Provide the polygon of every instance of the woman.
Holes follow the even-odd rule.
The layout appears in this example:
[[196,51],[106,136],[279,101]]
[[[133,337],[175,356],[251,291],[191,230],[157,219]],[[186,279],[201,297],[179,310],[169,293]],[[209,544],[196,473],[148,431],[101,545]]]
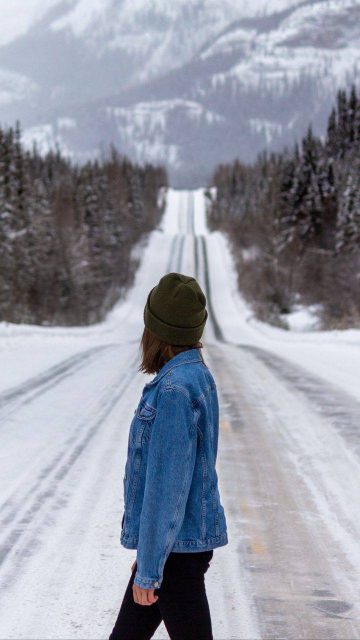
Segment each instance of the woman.
[[124,482],[124,513],[122,521],[121,544],[128,549],[137,549],[137,555],[117,619],[109,640],[150,640],[163,619],[171,640],[213,640],[212,625],[205,587],[204,575],[210,565],[214,549],[228,543],[226,519],[219,495],[217,475],[215,468],[218,442],[218,400],[215,382],[201,355],[201,338],[207,318],[205,295],[195,279],[178,273],[169,273],[150,291],[144,311],[141,372],[158,374],[145,386],[130,427]]

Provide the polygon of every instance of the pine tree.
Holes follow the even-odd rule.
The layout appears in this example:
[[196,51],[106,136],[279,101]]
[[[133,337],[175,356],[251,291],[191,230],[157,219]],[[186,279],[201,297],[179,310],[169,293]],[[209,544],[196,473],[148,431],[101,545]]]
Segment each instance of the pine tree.
[[14,132],[11,128],[2,134],[2,141],[0,147],[0,170],[1,174],[0,207],[0,307],[1,317],[6,320],[10,320],[12,313],[12,301],[16,268],[16,252],[14,251],[15,217],[16,185],[14,177],[15,173],[14,156]]
[[358,101],[355,84],[352,84],[348,105],[348,135],[347,146],[349,147],[354,144],[355,138],[355,120],[358,103]]
[[339,89],[337,95],[337,138],[338,154],[343,157],[348,147],[350,137],[349,130],[349,113],[347,101],[346,91],[343,89]]
[[339,253],[344,251],[353,252],[358,251],[360,244],[360,174],[355,175],[352,171],[348,176],[343,192],[340,198],[336,234],[336,252]]
[[321,230],[322,202],[322,186],[319,178],[320,150],[320,141],[314,137],[311,126],[310,126],[305,137],[303,138],[300,159],[295,168],[292,183],[292,187],[289,194],[292,210],[288,226],[292,227],[290,238],[296,237],[300,240],[303,251],[308,244],[314,240]]
[[354,143],[359,151],[360,145],[360,99],[358,99],[357,102],[355,109],[354,118]]
[[277,251],[282,251],[294,238],[296,226],[296,217],[293,205],[293,200],[295,176],[300,159],[299,147],[296,143],[293,153],[286,158],[282,169],[279,193],[279,205],[277,209],[277,215],[276,219],[277,233],[276,241]]
[[325,143],[325,147],[327,155],[334,158],[336,157],[339,151],[338,129],[337,124],[336,109],[333,107],[329,116],[327,126],[327,130]]

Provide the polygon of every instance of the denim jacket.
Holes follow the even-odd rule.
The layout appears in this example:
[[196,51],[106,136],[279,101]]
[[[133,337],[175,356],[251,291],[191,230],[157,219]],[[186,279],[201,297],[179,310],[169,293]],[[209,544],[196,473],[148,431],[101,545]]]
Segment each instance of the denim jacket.
[[218,489],[218,479],[215,467],[218,446],[219,412],[217,393],[215,382],[208,368],[203,362],[197,349],[190,349],[176,355],[163,366],[151,382],[145,385],[129,431],[128,450],[124,479],[124,509],[120,542],[127,549],[137,549],[137,570],[133,582],[143,588],[151,589],[161,587],[164,564],[170,552],[201,552],[225,545],[228,541],[226,520]]

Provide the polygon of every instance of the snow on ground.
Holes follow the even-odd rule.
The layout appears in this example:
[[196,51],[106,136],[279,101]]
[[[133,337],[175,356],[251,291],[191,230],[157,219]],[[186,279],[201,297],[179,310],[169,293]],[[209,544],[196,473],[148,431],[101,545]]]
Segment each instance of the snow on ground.
[[[118,544],[122,511],[122,484],[130,420],[147,377],[137,371],[139,341],[143,326],[143,310],[148,292],[165,272],[176,271],[197,275],[208,296],[210,318],[204,334],[205,354],[217,377],[221,403],[221,427],[218,464],[219,484],[230,531],[230,544],[218,549],[206,578],[215,640],[268,637],[281,638],[360,638],[356,605],[359,600],[358,506],[360,502],[358,422],[359,412],[360,331],[326,332],[281,330],[256,321],[237,289],[236,276],[227,240],[220,234],[207,232],[205,217],[205,202],[202,190],[191,192],[168,190],[168,206],[161,225],[149,236],[134,286],[101,323],[90,327],[39,327],[0,323],[0,511],[2,522],[0,534],[0,638],[50,639],[103,638],[111,631],[135,555]],[[153,638],[168,638],[163,624]]]
[[281,319],[285,322],[288,328],[293,331],[305,331],[314,330],[319,328],[319,319],[320,305],[313,305],[307,306],[299,304],[293,306],[293,308],[291,312],[281,315]]

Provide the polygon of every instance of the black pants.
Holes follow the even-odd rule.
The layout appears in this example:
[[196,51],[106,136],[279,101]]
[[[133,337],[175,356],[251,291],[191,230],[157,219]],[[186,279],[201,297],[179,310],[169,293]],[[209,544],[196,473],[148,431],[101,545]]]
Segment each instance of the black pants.
[[154,590],[154,594],[158,596],[158,600],[151,605],[140,605],[134,601],[132,587],[136,571],[136,564],[130,577],[116,622],[111,634],[108,640],[150,640],[163,620],[171,640],[213,640],[210,612],[205,587],[205,580],[204,575],[209,567],[213,554],[213,550],[202,552],[178,553],[170,553],[165,562],[162,582],[160,588]]

